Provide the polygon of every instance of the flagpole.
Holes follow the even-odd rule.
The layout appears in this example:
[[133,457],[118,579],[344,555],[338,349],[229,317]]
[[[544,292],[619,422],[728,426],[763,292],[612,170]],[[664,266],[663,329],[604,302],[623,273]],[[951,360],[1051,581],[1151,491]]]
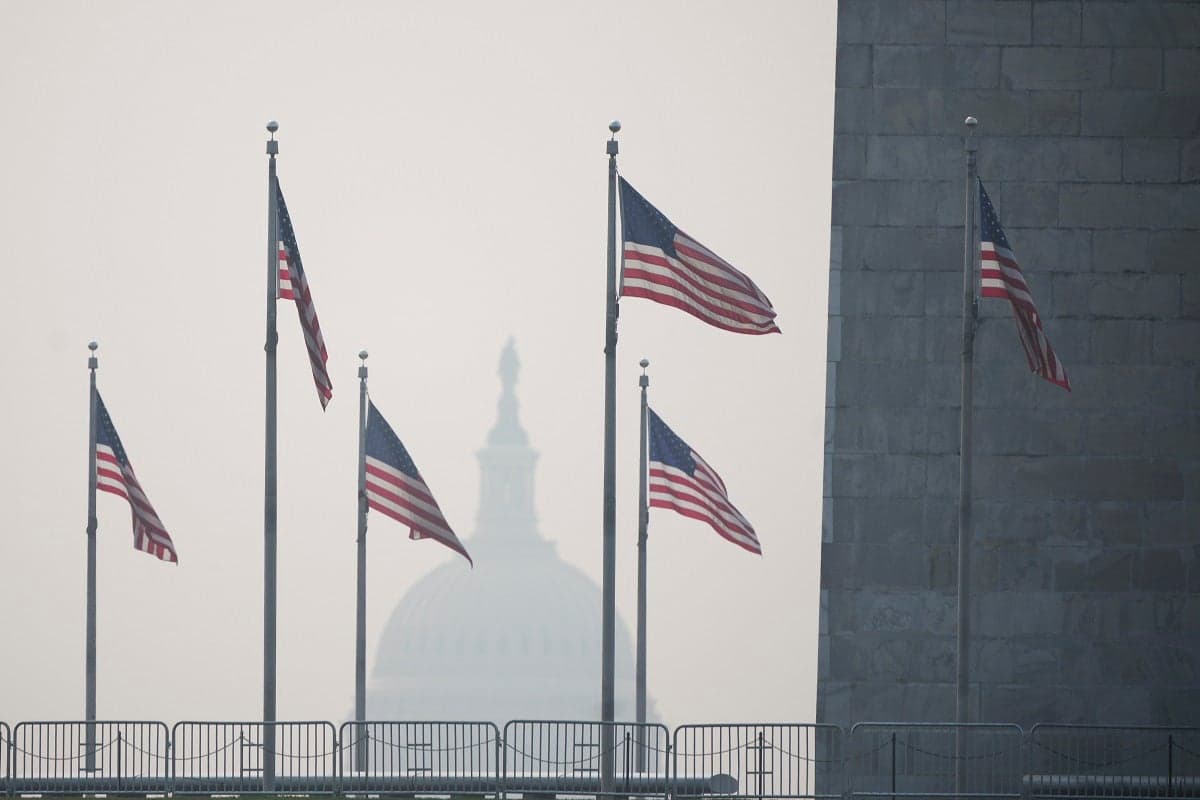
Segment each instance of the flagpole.
[[603,502],[603,573],[601,722],[605,723],[601,761],[601,792],[608,793],[612,788],[614,732],[611,724],[614,720],[615,560],[615,395],[617,324],[618,313],[616,269],[616,192],[618,143],[615,138],[621,127],[620,121],[613,120],[608,126],[612,135],[606,146],[608,157],[608,211],[607,246],[604,431]]
[[279,150],[275,136],[280,124],[271,119],[265,126],[270,135],[266,150],[269,156],[266,338],[265,401],[264,559],[263,738],[264,753],[263,766],[264,789],[271,789],[274,773],[276,699],[277,503],[277,386],[276,353],[278,340],[276,307],[278,290],[279,238],[278,231],[276,157]]
[[[647,416],[647,390],[649,379],[645,371],[650,362],[644,358],[639,362],[643,372],[639,379],[641,390],[639,452],[638,551],[638,604],[636,670],[636,722],[642,727],[646,722],[646,631],[648,499],[647,450],[648,445]],[[636,760],[636,771],[645,772],[645,728],[639,727]]]
[[97,342],[93,340],[88,343],[90,354],[88,360],[89,376],[89,427],[87,524],[86,629],[85,658],[85,719],[87,723],[85,733],[85,772],[95,772],[96,736],[95,723],[96,715],[96,574],[97,550],[96,537],[97,531],[96,502],[97,483],[96,470],[96,396]]
[[[968,722],[970,566],[972,531],[971,522],[973,399],[973,356],[977,319],[976,276],[975,263],[978,252],[975,242],[974,222],[976,170],[976,146],[972,135],[979,122],[974,116],[968,116],[965,121],[967,130],[964,146],[966,161],[964,205],[964,236],[960,437],[958,526],[958,575],[957,598],[958,612],[956,654],[957,665],[956,688],[956,722],[961,725]],[[966,753],[963,733],[961,728],[957,737],[956,791],[960,793],[965,790]]]
[[[365,677],[366,673],[366,559],[367,513],[365,457],[367,409],[367,384],[368,370],[366,363],[368,352],[364,349],[358,353],[361,363],[357,373],[360,380],[360,411],[358,445],[358,509],[356,631],[355,676],[355,720],[360,723],[366,719]],[[355,737],[355,769],[363,773],[367,768],[367,745],[364,726],[358,726]]]

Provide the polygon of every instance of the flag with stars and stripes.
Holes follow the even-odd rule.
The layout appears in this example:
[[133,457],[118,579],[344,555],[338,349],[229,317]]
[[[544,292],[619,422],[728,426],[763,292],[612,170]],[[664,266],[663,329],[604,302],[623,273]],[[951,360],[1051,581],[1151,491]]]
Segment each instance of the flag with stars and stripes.
[[1070,391],[1070,384],[1063,365],[1058,359],[1046,335],[1031,291],[1017,262],[989,197],[980,180],[979,189],[981,220],[981,296],[1010,300],[1020,340],[1031,370],[1048,381]]
[[174,563],[178,561],[172,540],[142,489],[111,419],[98,392],[95,397],[96,407],[96,488],[123,498],[129,503],[132,511],[132,524],[135,549],[151,554],[161,560]]
[[624,247],[620,295],[643,298],[678,308],[717,328],[745,334],[780,333],[774,321],[776,314],[770,301],[751,279],[679,229],[629,184],[623,177],[619,180]]
[[281,189],[276,182],[276,195],[280,239],[278,247],[279,268],[278,297],[291,300],[295,302],[318,395],[323,409],[327,406],[332,396],[331,379],[326,365],[328,357],[295,236],[293,227]]
[[443,515],[429,488],[425,483],[404,445],[374,405],[368,401],[365,456],[366,494],[368,506],[410,527],[410,539],[433,539],[464,556],[473,565],[471,558]]
[[752,525],[730,502],[725,485],[719,475],[651,410],[647,409],[648,418],[649,460],[648,494],[650,507],[671,509],[682,515],[705,522],[724,538],[751,552],[761,555],[761,547]]

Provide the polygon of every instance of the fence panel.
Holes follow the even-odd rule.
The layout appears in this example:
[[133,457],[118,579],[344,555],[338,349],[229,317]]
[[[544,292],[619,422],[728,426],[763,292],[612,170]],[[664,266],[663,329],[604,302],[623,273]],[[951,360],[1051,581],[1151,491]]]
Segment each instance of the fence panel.
[[11,764],[10,759],[12,739],[9,727],[6,723],[0,722],[0,794],[6,794],[8,791],[10,775],[10,768]]
[[684,725],[677,728],[674,735],[674,794],[678,797],[709,795],[767,798],[839,798],[843,795],[844,779],[842,754],[843,738],[841,729],[833,725],[750,723]]
[[36,793],[44,795],[75,795],[100,792],[165,793],[169,788],[170,767],[169,736],[165,723],[149,721],[78,721],[58,722],[34,721],[18,723],[12,733],[12,741],[9,790],[15,793]]
[[253,793],[334,793],[337,787],[337,746],[336,731],[332,723],[316,721],[277,722],[216,722],[184,721],[176,724],[172,730],[173,790],[175,794]]
[[1017,725],[929,723],[858,723],[851,730],[846,756],[846,766],[852,797],[938,797],[1015,798],[1021,795],[1023,767],[1023,731]]
[[1121,800],[1154,798],[1200,797],[1200,728],[1080,726],[1038,724],[1030,731],[1025,782],[1030,798],[1107,798]]
[[462,793],[499,796],[501,774],[499,729],[491,722],[401,722],[366,721],[344,723],[339,730],[340,792],[383,792],[391,794],[441,793]]
[[515,720],[505,724],[503,744],[503,790],[506,795],[516,793],[525,795],[551,792],[563,795],[595,795],[601,791],[601,771],[606,757],[611,759],[614,781],[608,794],[614,796],[665,797],[669,791],[670,769],[670,735],[663,725],[615,722]]

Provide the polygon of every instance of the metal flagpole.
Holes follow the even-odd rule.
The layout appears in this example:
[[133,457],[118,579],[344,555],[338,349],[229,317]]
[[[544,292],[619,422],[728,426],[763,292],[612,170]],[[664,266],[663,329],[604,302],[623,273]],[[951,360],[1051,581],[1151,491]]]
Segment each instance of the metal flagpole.
[[[966,167],[964,206],[964,238],[960,436],[958,531],[958,575],[957,598],[958,612],[956,653],[957,665],[956,688],[956,721],[960,726],[968,722],[970,557],[972,533],[971,521],[973,400],[973,356],[977,317],[976,278],[975,262],[979,252],[975,240],[974,217],[976,190],[976,146],[972,136],[979,120],[969,115],[965,121],[967,131],[965,139]],[[957,735],[956,792],[961,794],[965,789],[966,768],[964,731],[960,728]]]
[[265,405],[264,576],[263,719],[263,768],[264,788],[271,789],[274,773],[276,698],[276,613],[277,583],[276,566],[277,544],[277,387],[276,354],[278,337],[276,319],[279,253],[276,160],[279,145],[274,136],[279,127],[277,120],[269,120],[266,127],[270,135],[266,151],[269,156],[266,342]]
[[647,534],[648,530],[648,471],[647,390],[649,379],[645,371],[650,362],[643,358],[640,362],[643,372],[639,379],[641,391],[639,453],[638,549],[638,598],[636,676],[636,721],[639,726],[636,759],[637,772],[645,772],[646,672]]
[[614,138],[621,128],[620,122],[615,120],[608,125],[612,135],[606,146],[609,162],[607,248],[605,365],[603,501],[603,574],[601,719],[604,731],[601,758],[601,792],[608,793],[612,789],[614,734],[612,723],[614,718],[615,565],[615,386],[617,329],[616,230],[616,193],[618,141]]
[[[366,673],[366,561],[367,511],[365,456],[367,415],[367,384],[368,370],[366,364],[368,352],[363,350],[358,353],[361,363],[357,373],[360,380],[360,412],[358,446],[358,509],[356,629],[355,676],[355,721],[360,722],[365,721],[366,707],[365,691]],[[359,725],[355,735],[355,769],[361,773],[367,770],[367,752],[366,727]]]
[[90,374],[89,385],[88,495],[87,506],[86,642],[85,647],[85,719],[87,723],[85,733],[85,772],[95,772],[96,736],[95,722],[96,716],[96,572],[97,550],[96,538],[97,530],[96,503],[97,482],[96,467],[96,443],[97,439],[96,422],[96,372],[98,360],[95,354],[99,344],[95,341],[89,341],[88,348],[90,352],[88,364]]

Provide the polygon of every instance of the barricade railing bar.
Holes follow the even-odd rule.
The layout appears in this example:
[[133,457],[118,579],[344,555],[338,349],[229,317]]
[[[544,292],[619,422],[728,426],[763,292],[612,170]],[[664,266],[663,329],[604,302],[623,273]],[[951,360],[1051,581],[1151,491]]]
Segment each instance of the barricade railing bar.
[[846,758],[850,797],[855,798],[880,797],[894,798],[901,797],[1016,798],[1021,797],[1023,764],[1023,731],[1018,725],[975,723],[858,723],[851,730]]
[[516,720],[505,723],[503,740],[503,790],[505,794],[559,794],[596,795],[601,789],[601,773],[606,758],[611,760],[613,781],[607,796],[666,797],[670,791],[670,733],[664,725],[622,722],[604,723],[591,721],[538,720]]
[[685,724],[675,729],[674,740],[675,796],[682,797],[717,795],[764,798],[837,798],[843,795],[842,766],[842,729],[830,725],[766,723],[749,724]]
[[[9,796],[154,795],[274,795],[427,796],[487,798],[601,796],[607,798],[757,798],[761,800],[869,800],[873,798],[963,798],[967,800],[1169,800],[1200,797],[1200,728],[1040,724],[1025,732],[1016,724],[858,723],[848,731],[837,726],[794,723],[687,724],[670,731],[661,724],[550,720],[513,720],[501,729],[491,722],[411,721],[324,722],[182,721],[170,728],[160,721],[96,721],[0,722],[0,794]],[[601,773],[611,763],[613,783],[602,788]]]
[[261,794],[334,794],[337,789],[337,732],[332,723],[323,721],[255,722],[231,721],[180,721],[172,729],[172,791],[176,794],[252,793]]
[[1200,797],[1200,728],[1136,726],[1076,726],[1053,724],[1038,724],[1031,729],[1028,738],[1027,770],[1024,778],[1027,797],[1042,798],[1155,798]]
[[18,723],[12,732],[7,755],[9,793],[35,793],[43,795],[77,795],[83,792],[108,792],[160,793],[168,791],[170,774],[170,737],[165,723],[149,721],[30,721]]
[[420,722],[365,721],[344,723],[339,730],[339,791],[343,793],[380,793],[410,795],[421,793],[472,794],[498,796],[500,792],[501,771],[500,732],[496,725],[489,722],[460,722],[442,721]]

